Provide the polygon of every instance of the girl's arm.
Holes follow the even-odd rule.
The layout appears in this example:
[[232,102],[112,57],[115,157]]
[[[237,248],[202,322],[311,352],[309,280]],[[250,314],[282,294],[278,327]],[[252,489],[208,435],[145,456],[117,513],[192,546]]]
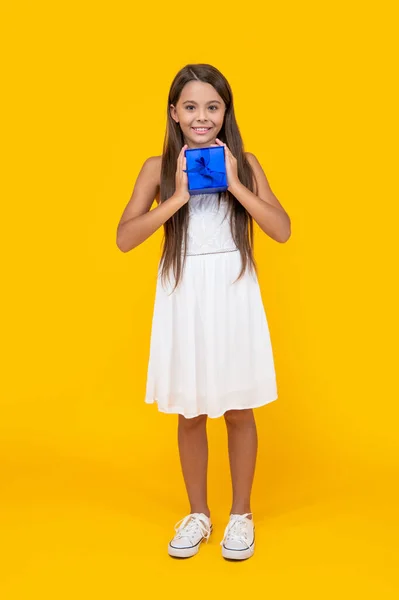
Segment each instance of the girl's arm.
[[246,156],[252,168],[258,187],[258,193],[257,195],[252,192],[237,179],[230,188],[231,192],[246,209],[264,232],[276,241],[283,243],[287,241],[291,235],[291,222],[287,213],[271,189],[265,174],[258,160],[253,154],[246,152]]
[[246,157],[252,169],[257,186],[257,194],[254,193],[241,183],[238,176],[237,167],[237,160],[232,154],[229,148],[220,139],[216,138],[217,145],[225,147],[227,176],[229,184],[228,189],[245,208],[264,232],[276,241],[283,243],[287,241],[291,235],[291,222],[289,216],[271,189],[265,174],[259,162],[253,153],[246,152]]
[[189,195],[177,191],[168,199],[152,210],[150,210],[159,189],[161,157],[150,157],[145,161],[137,178],[132,195],[123,213],[118,225],[116,242],[119,249],[123,252],[127,252],[136,247],[147,239],[187,202]]

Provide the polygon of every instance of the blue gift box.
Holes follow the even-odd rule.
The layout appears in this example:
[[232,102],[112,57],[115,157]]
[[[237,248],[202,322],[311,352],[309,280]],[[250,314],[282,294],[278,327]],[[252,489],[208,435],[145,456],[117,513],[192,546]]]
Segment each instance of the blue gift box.
[[186,170],[188,177],[188,188],[191,195],[201,194],[222,192],[227,190],[228,186],[225,162],[225,155],[224,146],[210,146],[212,147],[186,149],[185,153],[186,159]]

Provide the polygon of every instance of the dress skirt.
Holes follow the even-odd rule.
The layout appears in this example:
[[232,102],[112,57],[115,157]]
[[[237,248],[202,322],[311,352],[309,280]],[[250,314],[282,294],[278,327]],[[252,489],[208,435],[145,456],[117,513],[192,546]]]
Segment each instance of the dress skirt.
[[162,286],[159,267],[153,314],[145,400],[148,404],[157,403],[159,411],[166,413],[178,413],[190,418],[205,414],[212,418],[221,417],[227,410],[259,407],[278,399],[272,347],[266,315],[256,274],[247,270],[241,279],[235,282],[241,269],[241,256],[239,250],[187,256],[182,281],[172,294],[173,274],[170,282]]

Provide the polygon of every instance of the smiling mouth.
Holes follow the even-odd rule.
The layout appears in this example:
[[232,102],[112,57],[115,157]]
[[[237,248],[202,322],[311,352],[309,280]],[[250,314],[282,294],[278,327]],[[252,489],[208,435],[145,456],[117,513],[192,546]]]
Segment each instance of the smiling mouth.
[[208,131],[213,128],[210,127],[206,128],[202,127],[198,127],[200,128],[193,127],[192,129],[197,133],[203,134],[208,132]]

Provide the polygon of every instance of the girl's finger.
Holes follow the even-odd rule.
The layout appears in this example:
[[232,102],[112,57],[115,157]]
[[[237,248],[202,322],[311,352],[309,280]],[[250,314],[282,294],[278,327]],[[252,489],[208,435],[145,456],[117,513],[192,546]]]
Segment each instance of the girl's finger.
[[184,152],[187,146],[186,144],[185,146],[183,146],[179,154],[178,159],[180,163],[185,157]]

